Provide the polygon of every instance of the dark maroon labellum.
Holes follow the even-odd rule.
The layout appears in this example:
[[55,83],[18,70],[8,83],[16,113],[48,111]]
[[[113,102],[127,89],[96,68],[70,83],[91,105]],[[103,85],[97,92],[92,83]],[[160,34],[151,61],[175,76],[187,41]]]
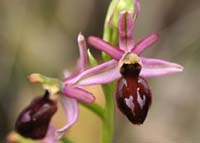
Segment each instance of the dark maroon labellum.
[[123,65],[120,70],[122,76],[118,81],[116,89],[116,96],[117,104],[122,113],[127,116],[128,119],[134,124],[142,124],[147,116],[148,110],[151,104],[152,99],[151,94],[147,81],[143,78],[139,76],[140,70],[141,72],[141,67],[140,65],[136,63],[137,64],[123,64]]
[[49,125],[51,119],[54,114],[57,110],[57,104],[56,102],[49,99],[49,93],[47,90],[46,93],[41,97],[39,97],[33,100],[30,105],[27,106],[20,114],[17,120],[16,119],[15,129],[18,133],[25,137],[31,138],[34,139],[40,139],[44,138],[47,132]]

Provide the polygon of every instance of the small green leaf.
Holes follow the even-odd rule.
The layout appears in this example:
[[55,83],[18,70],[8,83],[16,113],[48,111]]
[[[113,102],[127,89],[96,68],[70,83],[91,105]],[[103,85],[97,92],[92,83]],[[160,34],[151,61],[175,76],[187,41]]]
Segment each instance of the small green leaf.
[[102,57],[104,61],[107,61],[111,60],[111,57],[107,54],[104,52],[102,52]]
[[88,52],[87,50],[88,54],[89,60],[91,66],[93,67],[97,65],[98,65],[98,63],[88,48]]

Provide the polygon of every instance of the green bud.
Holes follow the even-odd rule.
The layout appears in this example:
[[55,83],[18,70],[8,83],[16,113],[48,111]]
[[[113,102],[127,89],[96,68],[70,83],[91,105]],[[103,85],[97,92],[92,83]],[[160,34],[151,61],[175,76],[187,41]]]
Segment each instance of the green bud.
[[[106,18],[104,25],[104,27],[103,40],[104,40],[115,46],[117,46],[119,42],[119,35],[118,30],[119,16],[120,12],[125,10],[128,11],[135,11],[135,8],[133,0],[112,0],[109,6]],[[102,52],[102,56],[105,61],[111,60],[110,59],[110,58],[107,54],[103,53]]]
[[110,18],[110,22],[111,26],[112,26],[118,29],[119,16],[120,12],[125,10],[128,11],[134,11],[135,8],[134,7],[133,0],[119,0],[116,6],[116,7],[113,12],[112,16]]
[[[104,32],[103,39],[107,41],[108,42],[116,41],[116,39],[113,39],[113,37],[118,38],[117,36],[112,36],[112,34],[114,34],[118,33],[118,28],[119,16],[120,12],[125,10],[128,11],[133,11],[133,12],[135,11],[135,7],[133,1],[134,0],[112,0],[108,9],[108,10],[105,22],[104,28]],[[113,44],[117,43],[119,42],[116,42]]]

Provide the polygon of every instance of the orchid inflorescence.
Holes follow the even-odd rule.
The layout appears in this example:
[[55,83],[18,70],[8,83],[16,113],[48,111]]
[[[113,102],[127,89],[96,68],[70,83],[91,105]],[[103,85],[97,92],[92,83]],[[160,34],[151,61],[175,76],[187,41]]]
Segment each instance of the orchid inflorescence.
[[[26,108],[22,111],[16,122],[15,131],[25,137],[36,139],[40,139],[40,141],[44,143],[49,142],[57,142],[64,134],[77,120],[79,112],[78,106],[78,102],[82,102],[89,105],[95,101],[95,96],[91,93],[82,88],[88,86],[106,84],[117,80],[116,91],[116,98],[117,104],[122,113],[134,124],[142,124],[145,119],[152,100],[151,90],[150,89],[146,78],[159,76],[183,71],[183,66],[177,64],[159,59],[147,58],[141,56],[144,50],[148,48],[158,41],[158,34],[154,33],[144,38],[136,43],[133,35],[135,27],[135,21],[140,13],[140,6],[138,0],[133,0],[134,11],[123,9],[118,14],[118,46],[112,44],[112,42],[106,41],[94,36],[89,36],[87,40],[90,45],[99,50],[105,53],[111,57],[111,60],[105,62],[91,67],[89,63],[91,54],[88,50],[84,36],[81,34],[78,35],[78,42],[80,55],[75,72],[71,74],[66,70],[64,73],[64,80],[62,81],[44,76],[40,74],[31,74],[29,77],[30,81],[34,83],[41,83],[46,92],[43,96],[36,99]],[[50,123],[51,118],[57,110],[57,102],[60,101],[63,106],[67,120],[66,125],[62,128],[56,130]],[[112,28],[112,22],[113,18],[111,15],[109,23]]]

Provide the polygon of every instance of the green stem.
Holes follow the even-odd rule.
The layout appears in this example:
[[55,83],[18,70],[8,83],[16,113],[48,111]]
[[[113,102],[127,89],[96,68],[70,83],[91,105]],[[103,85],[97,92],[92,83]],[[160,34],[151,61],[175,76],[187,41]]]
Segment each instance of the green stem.
[[114,90],[114,85],[113,83],[109,83],[111,84],[102,85],[102,88],[104,92],[105,100],[105,106],[104,117],[102,129],[102,143],[112,143],[113,134],[114,124],[114,100],[113,96]]
[[[104,94],[105,100],[104,119],[102,125],[102,143],[112,143],[114,127],[114,100],[113,96],[114,90],[114,83],[109,83],[111,84],[102,85],[102,87]],[[112,28],[109,24],[111,16],[113,16],[113,12],[117,5],[118,1],[119,0],[112,0],[109,7],[104,25],[103,40],[104,40],[114,45],[117,45],[118,41],[118,30]],[[110,58],[107,54],[103,53],[102,54],[103,60],[106,61],[110,60]]]
[[88,104],[81,102],[79,103],[94,113],[103,120],[104,116],[104,110],[100,105],[96,103]]
[[[102,87],[104,94],[105,100],[104,119],[102,125],[102,143],[112,143],[114,127],[114,100],[113,96],[114,90],[114,83],[109,83],[111,84],[102,85]],[[113,12],[117,5],[118,1],[119,0],[112,0],[109,7],[104,25],[103,40],[104,40],[114,45],[117,45],[118,41],[118,30],[114,29],[109,25],[110,19],[113,15]],[[110,58],[107,54],[103,53],[102,54],[103,60],[106,61],[110,60]]]

